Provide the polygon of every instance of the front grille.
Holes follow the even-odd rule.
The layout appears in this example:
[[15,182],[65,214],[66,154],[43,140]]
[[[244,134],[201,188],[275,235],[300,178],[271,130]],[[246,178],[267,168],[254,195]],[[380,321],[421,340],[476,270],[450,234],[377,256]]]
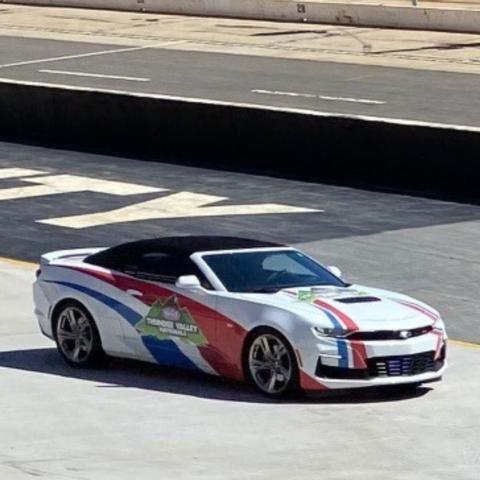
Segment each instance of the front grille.
[[405,376],[418,375],[424,373],[437,371],[443,366],[444,360],[444,351],[438,360],[434,360],[434,352],[425,352],[417,354],[400,356],[377,357],[368,359],[367,363],[369,375],[373,377],[392,376]]
[[408,330],[389,330],[367,331],[358,331],[353,333],[348,336],[348,340],[372,341],[387,340],[404,340],[415,337],[419,336],[424,335],[432,331],[433,326],[426,326]]
[[382,377],[411,376],[440,370],[444,363],[445,359],[445,348],[444,346],[438,359],[434,360],[435,353],[433,351],[410,355],[367,358],[367,369],[361,369],[338,367],[323,365],[320,357],[317,363],[316,376],[325,378],[340,379],[360,379],[367,380],[371,378]]
[[321,359],[317,362],[316,376],[324,378],[339,379],[352,379],[357,380],[361,379],[365,380],[370,378],[368,370],[364,369],[357,369],[340,367],[336,367],[322,364]]

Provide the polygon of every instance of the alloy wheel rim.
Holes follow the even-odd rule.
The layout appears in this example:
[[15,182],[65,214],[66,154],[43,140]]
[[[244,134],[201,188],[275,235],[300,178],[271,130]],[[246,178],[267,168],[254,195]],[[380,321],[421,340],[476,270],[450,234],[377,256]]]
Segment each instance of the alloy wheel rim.
[[263,391],[269,394],[277,394],[282,392],[288,387],[292,374],[292,362],[289,351],[284,343],[277,336],[270,334],[263,334],[256,338],[251,345],[249,353],[249,368],[253,379],[257,386]]
[[57,335],[58,343],[64,355],[71,361],[75,363],[80,363],[86,360],[89,356],[93,347],[93,336],[92,327],[89,320],[83,311],[74,307],[68,307],[60,315],[57,325]]

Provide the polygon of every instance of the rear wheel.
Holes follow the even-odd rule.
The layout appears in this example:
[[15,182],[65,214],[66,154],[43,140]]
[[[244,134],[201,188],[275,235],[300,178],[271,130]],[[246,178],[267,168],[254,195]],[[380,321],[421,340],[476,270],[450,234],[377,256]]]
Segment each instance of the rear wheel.
[[274,398],[278,398],[297,391],[298,389],[298,368],[293,351],[288,341],[278,332],[269,328],[262,328],[255,333],[247,344],[244,360],[244,366],[247,376],[253,385],[262,393],[267,396]]
[[63,304],[55,319],[55,338],[58,350],[65,361],[70,365],[76,367],[87,367],[96,366],[102,363],[105,358],[97,328],[93,319],[89,312],[79,303],[73,301]]

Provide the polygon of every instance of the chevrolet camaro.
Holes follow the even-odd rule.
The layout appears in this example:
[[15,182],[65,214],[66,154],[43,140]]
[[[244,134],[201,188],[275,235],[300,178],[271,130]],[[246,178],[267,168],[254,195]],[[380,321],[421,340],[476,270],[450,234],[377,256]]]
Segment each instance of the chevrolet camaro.
[[347,283],[337,267],[326,267],[310,256],[292,247],[242,238],[211,236],[185,236],[141,240],[112,247],[56,251],[42,255],[34,290],[35,312],[42,332],[56,342],[59,353],[68,364],[77,367],[97,366],[107,356],[137,359],[173,367],[192,369],[241,381],[246,380],[267,396],[279,397],[297,390],[324,390],[395,385],[413,386],[440,379],[446,367],[446,334],[444,324],[438,312],[424,303],[399,293]]

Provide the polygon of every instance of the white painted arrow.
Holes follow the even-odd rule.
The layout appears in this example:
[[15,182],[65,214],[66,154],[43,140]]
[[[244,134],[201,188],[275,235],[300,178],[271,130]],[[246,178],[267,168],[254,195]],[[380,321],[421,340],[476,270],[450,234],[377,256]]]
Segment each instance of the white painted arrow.
[[[64,175],[52,175],[36,177],[21,178],[21,181],[36,184],[28,186],[0,189],[0,200],[9,200],[38,197],[48,195],[79,192],[87,191],[112,195],[125,196],[165,191],[165,189],[130,183],[99,179],[66,174]],[[16,173],[3,171],[4,175],[10,173],[10,179]],[[33,170],[29,172],[37,172]]]
[[0,168],[0,179],[7,179],[21,177],[33,175],[38,175],[46,173],[46,172],[38,170],[29,169],[23,168]]
[[224,197],[186,192],[181,192],[144,202],[104,212],[39,220],[40,223],[70,228],[79,229],[110,224],[138,221],[179,218],[248,215],[291,213],[322,212],[322,210],[272,203],[233,205],[210,205],[229,199]]

